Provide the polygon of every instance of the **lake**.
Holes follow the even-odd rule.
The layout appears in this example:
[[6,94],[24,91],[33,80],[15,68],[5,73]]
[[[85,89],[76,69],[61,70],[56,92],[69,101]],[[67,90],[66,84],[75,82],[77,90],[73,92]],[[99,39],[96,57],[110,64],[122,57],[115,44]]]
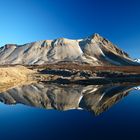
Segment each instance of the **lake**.
[[37,83],[16,87],[0,93],[0,135],[1,139],[6,140],[26,140],[57,140],[55,139],[62,140],[101,140],[128,139],[140,139],[140,92],[137,87],[140,85],[132,83],[109,85],[90,85],[86,86],[82,85],[61,85],[53,84]]

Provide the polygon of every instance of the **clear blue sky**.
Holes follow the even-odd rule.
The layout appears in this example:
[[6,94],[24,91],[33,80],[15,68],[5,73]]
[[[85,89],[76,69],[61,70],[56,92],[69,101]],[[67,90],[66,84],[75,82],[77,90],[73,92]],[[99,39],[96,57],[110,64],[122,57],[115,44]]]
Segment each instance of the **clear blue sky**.
[[61,37],[72,38],[76,39],[79,38],[83,38],[92,34],[96,32],[108,39],[118,46],[126,51],[133,57],[140,57],[140,0],[0,0],[0,46],[9,43],[16,43],[21,44],[34,41],[48,39],[53,39]]

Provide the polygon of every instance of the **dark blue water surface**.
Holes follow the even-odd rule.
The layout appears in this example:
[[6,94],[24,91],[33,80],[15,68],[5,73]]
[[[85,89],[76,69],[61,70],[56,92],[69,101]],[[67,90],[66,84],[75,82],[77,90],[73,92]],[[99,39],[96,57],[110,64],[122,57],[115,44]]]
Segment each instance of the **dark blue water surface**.
[[82,110],[70,110],[66,111],[50,110],[37,108],[19,104],[13,105],[6,105],[0,102],[0,139],[3,140],[32,140],[30,139],[39,140],[95,140],[104,140],[125,139],[130,140],[134,139],[136,140],[140,139],[140,91],[133,90],[130,94],[106,111],[97,116],[92,113],[88,111]]

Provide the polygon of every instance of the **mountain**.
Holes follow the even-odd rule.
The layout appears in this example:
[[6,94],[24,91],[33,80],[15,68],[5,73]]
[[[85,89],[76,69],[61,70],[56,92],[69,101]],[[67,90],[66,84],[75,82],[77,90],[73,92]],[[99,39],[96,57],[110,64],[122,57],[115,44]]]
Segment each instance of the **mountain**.
[[140,63],[140,59],[134,59],[134,61]]
[[93,35],[84,39],[73,40],[64,38],[61,38],[53,40],[45,40],[26,44],[22,45],[11,44],[7,44],[4,46],[0,48],[0,64],[27,64],[25,65],[39,64],[39,65],[48,63],[67,62],[87,63],[93,65],[138,65],[140,64],[136,62],[132,59],[131,59],[127,53],[118,48],[109,41],[106,39],[96,34]]

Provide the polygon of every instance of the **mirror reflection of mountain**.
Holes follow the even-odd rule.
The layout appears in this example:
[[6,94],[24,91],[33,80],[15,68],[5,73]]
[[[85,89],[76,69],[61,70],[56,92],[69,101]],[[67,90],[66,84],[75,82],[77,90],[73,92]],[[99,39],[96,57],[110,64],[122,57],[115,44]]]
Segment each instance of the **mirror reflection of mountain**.
[[90,111],[97,115],[105,111],[117,102],[121,100],[124,97],[128,95],[131,90],[134,90],[135,85],[128,84],[114,85],[91,85],[87,86],[77,85],[61,85],[51,84],[37,83],[33,83],[35,84],[20,86],[21,87],[16,87],[5,92],[1,92],[0,95],[0,101],[6,104],[18,104],[18,103],[30,106],[48,109],[54,109],[63,111],[65,110],[78,109],[82,109]]

